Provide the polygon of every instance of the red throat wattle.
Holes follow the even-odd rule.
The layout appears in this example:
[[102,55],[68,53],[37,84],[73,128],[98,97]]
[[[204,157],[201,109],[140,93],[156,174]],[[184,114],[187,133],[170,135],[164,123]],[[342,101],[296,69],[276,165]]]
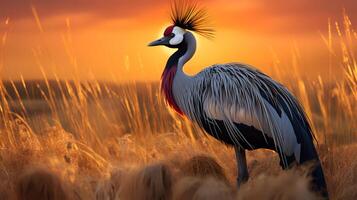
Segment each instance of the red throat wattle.
[[177,70],[177,66],[173,66],[173,67],[164,70],[164,71],[162,75],[161,86],[161,90],[164,95],[165,98],[170,107],[174,109],[175,111],[181,115],[185,115],[184,114],[175,101],[172,89],[174,78]]

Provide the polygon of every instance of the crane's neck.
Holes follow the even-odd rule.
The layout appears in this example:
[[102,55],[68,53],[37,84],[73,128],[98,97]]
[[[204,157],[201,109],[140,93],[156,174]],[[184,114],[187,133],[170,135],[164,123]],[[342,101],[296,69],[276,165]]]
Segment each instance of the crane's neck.
[[176,101],[174,97],[173,91],[173,87],[174,79],[180,79],[176,82],[182,83],[175,86],[180,87],[185,87],[180,85],[188,82],[186,80],[191,78],[183,72],[183,68],[185,64],[192,58],[196,50],[196,41],[192,33],[187,32],[184,37],[184,41],[180,45],[178,49],[168,60],[166,66],[162,75],[161,85],[161,89],[164,95],[166,100],[170,106],[178,112],[178,113],[183,114]]
[[[192,58],[196,51],[196,40],[194,36],[191,32],[187,32],[184,37],[183,47],[182,51],[184,51],[184,54],[178,59],[177,68],[179,74],[181,72],[184,73],[183,70],[184,65]],[[179,50],[177,51],[180,51],[180,47]]]

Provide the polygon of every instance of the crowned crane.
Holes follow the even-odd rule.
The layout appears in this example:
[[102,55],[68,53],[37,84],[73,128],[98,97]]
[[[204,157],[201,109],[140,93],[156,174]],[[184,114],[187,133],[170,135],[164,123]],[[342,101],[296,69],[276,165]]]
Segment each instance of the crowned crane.
[[178,113],[187,117],[201,127],[210,135],[226,144],[233,146],[235,150],[238,172],[237,180],[238,186],[247,181],[249,177],[246,159],[246,150],[252,150],[262,148],[273,150],[279,154],[280,164],[284,170],[294,165],[303,164],[307,162],[315,162],[312,171],[312,188],[328,198],[323,171],[313,142],[314,138],[307,116],[298,101],[284,86],[258,70],[248,65],[240,63],[216,64],[205,69],[193,76],[187,75],[183,70],[184,65],[192,58],[196,50],[196,40],[192,31],[207,37],[213,37],[214,31],[206,25],[206,12],[195,3],[188,3],[188,1],[176,1],[172,4],[171,11],[172,25],[166,28],[162,38],[152,42],[149,46],[163,45],[177,50],[168,60],[161,79],[161,89],[168,105]]

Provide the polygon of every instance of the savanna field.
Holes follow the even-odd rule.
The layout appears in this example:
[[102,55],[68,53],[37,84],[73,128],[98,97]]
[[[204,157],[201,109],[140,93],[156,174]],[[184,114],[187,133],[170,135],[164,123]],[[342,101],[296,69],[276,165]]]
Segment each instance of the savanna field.
[[[309,191],[308,180],[308,166],[283,172],[280,168],[278,155],[266,150],[248,152],[248,168],[251,176],[249,181],[238,190],[236,186],[236,164],[234,150],[205,135],[197,126],[168,109],[160,93],[159,82],[140,82],[120,83],[95,81],[61,80],[60,76],[50,80],[44,72],[42,80],[3,80],[0,85],[0,199],[21,199],[25,196],[39,199],[41,194],[50,199],[95,199],[102,200],[125,199],[198,199],[321,199],[318,195]],[[338,64],[332,68],[343,72],[342,78],[336,78],[333,70],[327,78],[318,77],[304,78],[298,70],[304,58],[299,57],[297,51],[292,52],[292,60],[290,66],[282,66],[276,59],[273,69],[269,75],[286,85],[303,105],[313,125],[317,141],[316,143],[327,181],[330,199],[357,199],[357,48],[357,33],[352,28],[349,18],[344,15],[344,21],[329,24],[329,31],[327,35],[321,35],[321,43],[325,44],[330,53],[326,59]],[[325,70],[332,69],[328,65]]]

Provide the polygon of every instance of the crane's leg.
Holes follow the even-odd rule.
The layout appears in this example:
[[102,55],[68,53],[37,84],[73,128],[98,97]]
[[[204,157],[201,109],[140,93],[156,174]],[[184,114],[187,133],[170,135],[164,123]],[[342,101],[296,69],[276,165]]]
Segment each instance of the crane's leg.
[[245,149],[236,146],[234,147],[236,156],[238,172],[237,181],[237,186],[240,187],[242,183],[243,184],[248,181],[249,177],[248,169],[247,167],[246,154]]

